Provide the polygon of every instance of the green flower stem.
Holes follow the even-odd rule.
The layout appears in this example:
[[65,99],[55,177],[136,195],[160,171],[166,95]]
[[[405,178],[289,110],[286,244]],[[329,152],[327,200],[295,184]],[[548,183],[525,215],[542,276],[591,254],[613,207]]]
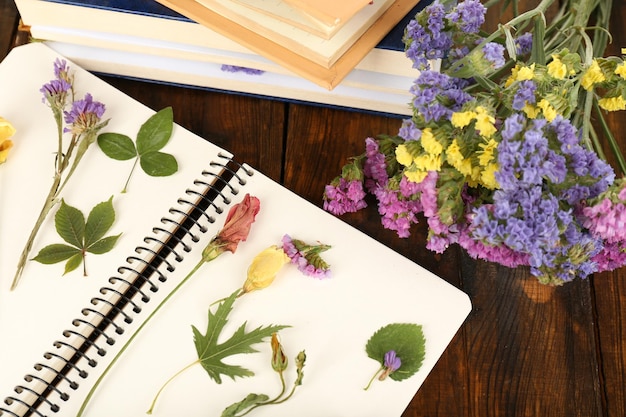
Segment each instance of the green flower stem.
[[146,413],[150,415],[152,414],[157,401],[160,395],[167,385],[184,372],[188,369],[200,362],[200,360],[198,359],[189,364],[182,369],[177,372],[166,381],[161,387],[158,391],[153,400],[150,407],[146,412]]
[[[620,169],[623,175],[626,175],[626,160],[615,138],[607,124],[605,119],[601,112],[599,105],[595,101],[594,106],[596,111],[598,115],[598,119],[603,131],[604,136],[608,141],[608,143],[616,159]],[[596,149],[602,151],[601,146],[596,137],[594,135]]]
[[207,260],[203,257],[186,276],[158,305],[135,331],[117,354],[104,370],[90,390],[79,410],[76,417],[81,417],[84,413],[86,407],[88,403],[104,378],[120,357],[128,347],[138,334],[155,315],[166,302],[191,278]]
[[43,206],[33,228],[23,249],[18,262],[17,270],[10,288],[12,291],[16,288],[22,275],[36,236],[48,214],[58,202],[58,197],[59,185],[61,181],[61,173],[57,172],[54,176],[53,182],[46,198]]
[[376,378],[385,368],[385,366],[383,365],[376,371],[364,389],[364,390],[368,390],[373,382]]
[[242,417],[248,414],[257,408],[262,406],[275,404],[279,404],[285,401],[290,398],[295,390],[296,385],[294,385],[289,395],[283,399],[280,399],[284,394],[286,390],[286,384],[284,379],[283,372],[279,372],[281,383],[282,388],[279,394],[273,399],[260,403],[258,403],[251,407],[243,413],[236,417]]

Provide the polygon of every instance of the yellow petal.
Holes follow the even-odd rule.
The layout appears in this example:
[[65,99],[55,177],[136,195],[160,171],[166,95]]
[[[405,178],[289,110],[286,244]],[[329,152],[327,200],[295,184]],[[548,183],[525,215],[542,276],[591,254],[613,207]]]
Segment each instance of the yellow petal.
[[291,260],[280,247],[272,246],[259,253],[254,259],[248,269],[247,278],[243,286],[244,293],[268,287],[274,280],[277,274],[284,265]]

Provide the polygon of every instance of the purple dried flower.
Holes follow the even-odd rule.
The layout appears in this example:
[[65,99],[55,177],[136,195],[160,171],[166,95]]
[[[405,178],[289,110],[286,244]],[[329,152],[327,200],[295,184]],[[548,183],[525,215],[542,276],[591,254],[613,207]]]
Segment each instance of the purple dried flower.
[[231,65],[227,65],[225,64],[221,66],[221,70],[225,72],[242,72],[249,75],[260,75],[264,73],[266,71],[246,67]]
[[527,32],[515,38],[516,53],[519,55],[524,55],[530,53],[532,49],[532,45],[533,39],[532,33]]
[[70,110],[65,112],[65,121],[70,127],[64,130],[79,135],[91,131],[97,128],[105,111],[105,106],[103,103],[93,100],[92,94],[87,93],[84,99],[74,101]]
[[449,20],[457,24],[460,29],[467,34],[473,34],[478,32],[485,20],[485,15],[487,10],[479,0],[467,0],[466,1],[460,2],[447,16]]
[[389,368],[389,373],[393,372],[397,370],[401,367],[401,359],[397,356],[395,351],[393,350],[389,350],[391,351],[386,352],[384,356],[384,365],[388,370]]
[[528,104],[535,104],[536,101],[535,94],[537,86],[532,80],[524,80],[518,83],[516,92],[513,99],[512,106],[514,110],[520,111]]
[[306,275],[316,278],[322,279],[330,277],[330,266],[321,258],[320,253],[328,250],[330,246],[321,244],[315,245],[310,245],[300,240],[292,239],[289,235],[285,234],[282,239],[282,248],[286,255],[290,258],[290,262],[296,265],[299,270]]
[[504,46],[494,42],[490,42],[484,45],[483,50],[484,57],[491,65],[491,69],[498,69],[503,66],[505,62],[504,55]]

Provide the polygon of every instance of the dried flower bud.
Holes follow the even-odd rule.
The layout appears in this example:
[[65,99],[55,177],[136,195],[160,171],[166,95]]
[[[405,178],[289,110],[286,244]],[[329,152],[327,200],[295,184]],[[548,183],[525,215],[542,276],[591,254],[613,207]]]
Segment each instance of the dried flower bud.
[[251,226],[260,209],[260,202],[258,198],[246,194],[241,202],[231,207],[222,229],[212,240],[203,251],[202,258],[205,262],[209,262],[226,251],[235,252],[239,243],[247,239]]
[[300,385],[302,384],[303,376],[303,370],[305,363],[306,359],[306,355],[304,350],[300,352],[299,352],[296,358],[297,377],[295,383],[294,381],[294,385]]
[[243,286],[243,294],[256,290],[265,288],[271,284],[280,270],[290,259],[281,248],[274,245],[269,247],[257,255],[253,260],[248,269],[247,278]]
[[275,371],[281,373],[287,368],[288,364],[288,360],[284,353],[278,337],[277,333],[273,333],[271,337],[272,359],[271,361],[272,367]]

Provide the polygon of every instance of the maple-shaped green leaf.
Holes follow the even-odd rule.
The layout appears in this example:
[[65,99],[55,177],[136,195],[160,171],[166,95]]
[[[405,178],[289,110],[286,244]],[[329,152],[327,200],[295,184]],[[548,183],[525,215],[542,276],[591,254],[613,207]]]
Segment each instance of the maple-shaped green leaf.
[[425,356],[425,339],[421,325],[410,323],[392,323],[381,328],[374,333],[368,341],[366,345],[366,352],[369,357],[379,362],[383,368],[385,366],[384,361],[385,354],[390,351],[395,351],[396,355],[401,361],[400,367],[396,370],[389,374],[389,378],[400,381],[410,377],[416,373],[420,368]]
[[41,249],[33,260],[45,264],[53,264],[67,260],[65,267],[64,274],[75,270],[82,262],[84,266],[84,275],[87,275],[86,271],[85,258],[87,253],[100,254],[106,253],[112,249],[120,236],[120,234],[112,236],[103,237],[115,221],[115,213],[112,202],[113,196],[107,201],[99,203],[90,211],[87,220],[81,211],[62,200],[60,206],[55,215],[55,227],[59,235],[67,244],[58,243],[49,245]]
[[173,112],[171,107],[167,107],[152,115],[143,123],[138,131],[135,144],[131,138],[123,134],[109,132],[100,134],[97,139],[100,149],[110,158],[123,161],[136,158],[123,190],[126,191],[134,170],[138,163],[149,176],[169,176],[178,171],[178,163],[174,156],[160,151],[168,142],[171,137],[173,129]]
[[273,333],[290,326],[278,325],[261,326],[249,332],[245,331],[246,321],[237,329],[230,338],[221,343],[218,342],[222,331],[227,322],[227,318],[240,291],[238,289],[221,303],[214,313],[209,309],[208,314],[208,323],[206,333],[202,334],[196,327],[192,326],[194,341],[200,363],[212,379],[218,383],[222,382],[221,375],[225,375],[231,378],[253,376],[253,372],[240,366],[225,364],[222,360],[232,355],[258,352],[251,345],[261,342]]

